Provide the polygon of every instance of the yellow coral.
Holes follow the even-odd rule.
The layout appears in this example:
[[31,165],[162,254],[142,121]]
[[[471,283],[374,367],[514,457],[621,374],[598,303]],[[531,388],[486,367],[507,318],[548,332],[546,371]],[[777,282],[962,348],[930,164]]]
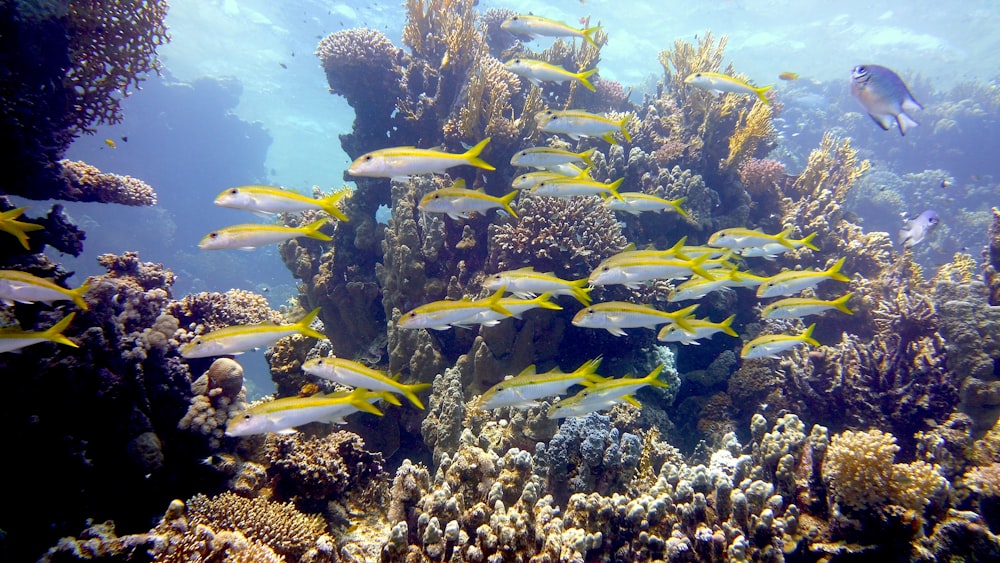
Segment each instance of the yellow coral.
[[968,253],[956,253],[952,262],[941,266],[931,283],[933,285],[940,281],[948,280],[949,281],[962,284],[968,284],[974,279],[977,267],[974,259]]
[[773,113],[770,105],[757,101],[749,111],[742,109],[739,115],[735,131],[729,140],[729,153],[723,167],[730,168],[740,164],[755,153],[761,142],[773,140],[776,135],[776,130],[771,120]]
[[403,43],[412,49],[413,53],[428,61],[438,63],[441,70],[450,66],[463,69],[468,67],[481,50],[482,38],[476,33],[474,6],[477,0],[407,0],[406,5],[408,17],[402,33]]
[[850,139],[846,138],[840,141],[830,133],[825,133],[819,147],[810,153],[805,170],[797,177],[791,189],[798,195],[818,197],[822,192],[830,190],[833,200],[842,205],[847,192],[870,166],[869,160],[858,160],[858,150],[851,147]]
[[899,448],[893,435],[875,429],[867,432],[844,431],[832,438],[822,465],[823,478],[829,488],[830,494],[841,506],[857,509],[862,509],[879,506],[887,502],[889,489],[892,482],[894,456]]

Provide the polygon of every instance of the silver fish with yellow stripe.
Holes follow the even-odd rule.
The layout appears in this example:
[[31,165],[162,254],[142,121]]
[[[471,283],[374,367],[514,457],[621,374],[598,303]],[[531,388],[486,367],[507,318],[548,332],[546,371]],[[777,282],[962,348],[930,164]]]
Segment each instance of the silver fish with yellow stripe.
[[0,270],[0,301],[8,305],[15,303],[28,303],[41,302],[48,303],[61,300],[70,300],[83,310],[88,310],[88,305],[82,296],[92,287],[89,279],[80,287],[72,290],[60,286],[48,279],[42,278],[29,273],[17,270]]
[[780,354],[802,344],[814,346],[820,346],[819,342],[811,337],[816,325],[813,323],[803,332],[797,335],[775,334],[762,336],[755,338],[744,345],[741,351],[741,358],[746,359],[768,358],[777,359]]
[[673,323],[685,330],[694,330],[687,320],[699,306],[696,304],[674,312],[661,311],[650,306],[623,301],[611,301],[593,304],[577,312],[571,322],[575,326],[586,328],[604,329],[615,336],[626,336],[625,328],[647,328],[654,329],[658,326],[667,323]]
[[528,192],[535,196],[570,198],[568,197],[597,195],[621,199],[618,190],[624,178],[620,178],[610,184],[583,177],[566,177],[541,181]]
[[597,90],[587,78],[599,71],[597,68],[579,72],[571,72],[560,66],[543,61],[524,58],[515,58],[504,63],[507,70],[527,80],[537,87],[542,87],[543,82],[553,82],[560,83],[570,80],[575,80],[592,92]]
[[25,331],[15,327],[0,328],[0,353],[17,351],[28,346],[48,341],[76,348],[80,346],[62,334],[74,319],[76,312],[67,315],[50,328],[42,331]]
[[481,189],[476,190],[465,188],[465,179],[458,179],[450,187],[433,190],[420,200],[418,207],[421,211],[432,213],[443,213],[454,219],[468,219],[473,212],[482,214],[490,209],[501,208],[513,217],[517,217],[516,212],[509,206],[513,199],[518,195],[518,191],[512,191],[501,197],[490,196]]
[[673,210],[685,217],[689,217],[689,213],[680,206],[688,198],[684,197],[669,200],[641,192],[619,192],[620,199],[614,198],[605,198],[603,202],[604,206],[611,210],[625,212],[637,216],[644,212],[658,212]]
[[721,332],[736,338],[737,334],[731,327],[736,315],[732,315],[726,319],[718,323],[705,319],[687,319],[686,322],[692,327],[693,331],[687,331],[674,324],[669,324],[660,329],[656,339],[665,342],[673,342],[685,345],[699,345],[698,340],[710,338],[715,334]]
[[578,152],[574,152],[550,147],[531,147],[521,150],[513,155],[510,162],[512,166],[527,167],[539,169],[549,169],[556,166],[575,163],[585,163],[588,167],[593,165],[591,158],[597,149],[593,148]]
[[638,407],[642,407],[631,395],[642,388],[651,385],[659,387],[670,387],[669,383],[659,380],[659,375],[665,367],[661,363],[645,377],[639,378],[609,378],[591,385],[571,397],[559,401],[551,406],[547,414],[548,418],[554,419],[575,416],[583,416],[590,413],[609,409],[623,402],[628,402]]
[[501,24],[501,29],[516,35],[532,38],[537,36],[558,37],[580,37],[597,49],[599,47],[592,37],[595,32],[601,29],[601,25],[580,29],[571,27],[564,23],[538,16],[532,15],[517,14],[508,17]]
[[270,214],[288,212],[297,212],[315,209],[321,210],[341,221],[348,222],[348,218],[339,208],[340,202],[351,193],[350,189],[341,189],[328,196],[318,199],[306,196],[293,191],[273,186],[253,185],[248,185],[230,188],[220,193],[214,201],[215,205],[228,208],[246,210],[258,213]]
[[494,311],[504,316],[512,316],[512,312],[505,308],[500,303],[505,290],[501,288],[487,298],[472,300],[465,298],[458,300],[440,300],[419,306],[403,314],[397,324],[397,328],[408,329],[422,329],[445,330],[455,326],[462,326],[478,313],[488,310]]
[[767,319],[792,319],[801,318],[828,310],[835,309],[849,315],[853,315],[853,311],[845,305],[854,294],[850,292],[834,300],[822,300],[814,298],[785,298],[770,304],[762,310],[761,317]]
[[225,434],[232,437],[241,437],[271,432],[282,434],[296,433],[295,427],[314,422],[345,424],[344,417],[359,411],[382,416],[382,412],[372,404],[388,394],[384,392],[375,392],[359,388],[349,392],[342,391],[325,394],[320,393],[309,397],[285,397],[257,404],[229,421]]
[[843,282],[849,282],[851,278],[839,273],[847,257],[843,257],[825,270],[804,270],[800,271],[790,270],[783,271],[769,278],[758,286],[755,296],[762,298],[793,295],[806,289],[811,288],[826,280],[833,280]]
[[431,384],[422,383],[404,384],[398,381],[398,375],[391,377],[385,372],[371,368],[355,361],[337,357],[312,358],[302,365],[302,369],[305,373],[352,387],[401,394],[420,410],[425,408],[416,394],[430,388]]
[[535,117],[539,130],[543,132],[557,134],[564,134],[575,140],[585,137],[599,137],[613,144],[618,144],[615,134],[620,132],[627,142],[632,140],[627,128],[632,115],[628,113],[616,121],[603,115],[596,114],[581,110],[553,110],[549,109],[538,112]]
[[590,288],[586,287],[588,283],[587,278],[569,281],[559,278],[553,274],[536,272],[532,267],[528,266],[515,270],[510,270],[490,275],[483,284],[485,288],[494,291],[505,287],[507,291],[522,299],[532,298],[543,293],[549,293],[553,295],[568,295],[572,296],[584,305],[589,305],[591,301],[589,294]]
[[565,373],[557,368],[544,373],[537,373],[534,365],[529,366],[515,376],[506,378],[488,389],[479,399],[477,407],[487,410],[506,407],[521,409],[533,408],[540,405],[540,400],[558,395],[565,394],[573,385],[588,385],[604,379],[596,376],[596,371],[602,361],[599,357],[585,363],[571,373]]
[[355,176],[393,178],[401,178],[414,175],[441,173],[454,166],[469,165],[491,171],[496,170],[493,166],[478,157],[491,139],[487,138],[460,154],[450,153],[434,149],[422,149],[409,146],[385,148],[367,153],[356,159],[348,169],[349,174]]
[[695,72],[685,78],[684,83],[715,93],[727,93],[750,94],[755,96],[766,105],[771,105],[765,93],[774,87],[771,85],[757,87],[753,86],[745,81],[738,78],[715,72]]
[[251,250],[260,246],[282,242],[303,236],[323,241],[329,241],[333,238],[319,231],[329,220],[328,216],[300,227],[288,227],[280,225],[266,224],[239,224],[213,231],[203,237],[199,244],[199,248],[206,250],[225,250],[230,249]]
[[311,328],[310,325],[320,312],[320,308],[316,308],[298,322],[290,325],[277,325],[269,322],[249,325],[235,325],[212,331],[200,336],[180,347],[180,353],[182,357],[189,359],[227,355],[237,355],[256,348],[272,345],[282,338],[295,334],[301,334],[305,336],[325,340],[325,335]]

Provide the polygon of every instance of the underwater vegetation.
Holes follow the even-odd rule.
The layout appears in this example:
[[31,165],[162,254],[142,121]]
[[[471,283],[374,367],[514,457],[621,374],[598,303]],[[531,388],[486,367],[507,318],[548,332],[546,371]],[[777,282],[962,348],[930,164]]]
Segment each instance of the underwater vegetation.
[[[727,40],[706,32],[694,43],[676,42],[658,54],[663,71],[655,90],[634,103],[622,85],[600,78],[600,50],[614,32],[586,22],[579,28],[501,10],[477,11],[474,0],[409,0],[401,47],[374,29],[348,29],[322,38],[316,52],[333,94],[343,96],[357,113],[352,131],[341,136],[355,190],[292,196],[265,186],[221,186],[217,204],[276,215],[277,223],[251,222],[208,233],[205,252],[274,244],[300,291],[295,304],[276,312],[263,296],[244,290],[173,295],[174,272],[131,253],[100,256],[105,273],[66,288],[68,273],[40,250],[81,244],[83,234],[54,205],[47,219],[32,218],[0,196],[4,345],[21,351],[0,356],[14,394],[3,415],[17,459],[12,483],[31,491],[31,500],[10,498],[0,524],[4,559],[201,561],[914,561],[999,559],[1000,527],[1000,213],[995,208],[972,226],[945,218],[928,239],[965,227],[970,241],[988,237],[982,258],[958,251],[933,270],[918,259],[925,242],[902,246],[885,230],[867,229],[850,205],[897,206],[877,185],[940,185],[941,173],[889,171],[877,147],[919,138],[939,105],[924,97],[923,123],[903,137],[816,127],[813,150],[778,161],[779,119],[789,120],[789,103],[723,62]],[[70,44],[20,72],[82,96],[75,106],[11,112],[23,155],[6,192],[30,198],[152,204],[156,197],[139,182],[58,160],[71,139],[97,122],[118,119],[115,102],[102,99],[155,69],[154,46],[166,39],[163,3],[111,2],[94,11],[45,12],[7,5],[2,24],[16,32],[68,36]],[[111,91],[80,86],[89,68],[63,71],[75,37],[96,20],[119,26],[116,73]],[[238,353],[265,346],[276,396],[249,403]],[[543,51],[527,36],[556,36]],[[392,211],[385,224],[375,217],[381,205]],[[996,120],[995,105],[984,108],[982,120]]]

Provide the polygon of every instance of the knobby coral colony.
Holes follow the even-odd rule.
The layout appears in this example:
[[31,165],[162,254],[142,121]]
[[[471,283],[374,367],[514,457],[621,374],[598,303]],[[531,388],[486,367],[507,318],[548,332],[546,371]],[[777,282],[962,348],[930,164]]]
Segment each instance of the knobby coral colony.
[[[108,273],[70,291],[59,267],[36,253],[7,260],[13,270],[31,272],[56,288],[4,299],[58,303],[55,307],[18,303],[6,317],[27,329],[10,337],[60,341],[44,330],[76,311],[61,344],[34,344],[0,358],[5,373],[19,373],[17,394],[47,401],[16,401],[9,410],[15,451],[38,452],[20,463],[36,497],[0,522],[11,542],[46,528],[64,533],[93,514],[113,514],[124,531],[167,506],[161,522],[146,533],[119,535],[111,521],[57,541],[42,558],[264,561],[551,561],[634,560],[704,561],[993,560],[1000,558],[997,475],[1000,462],[1000,384],[992,367],[1000,354],[995,253],[989,255],[986,286],[965,254],[929,278],[882,233],[865,233],[842,209],[845,196],[867,167],[849,142],[827,135],[798,177],[765,158],[776,141],[772,121],[782,104],[754,85],[718,96],[686,84],[691,73],[717,73],[746,85],[723,60],[726,38],[704,34],[695,45],[681,42],[660,54],[664,80],[636,106],[619,86],[595,76],[606,32],[569,26],[504,10],[475,14],[473,0],[408,0],[402,49],[376,30],[356,29],[333,33],[316,48],[331,87],[357,110],[353,133],[341,137],[358,189],[340,204],[347,221],[326,221],[318,209],[281,214],[286,225],[312,233],[280,244],[282,259],[302,284],[301,309],[318,312],[326,340],[306,321],[289,325],[262,297],[239,291],[171,298],[172,273],[130,254],[100,258]],[[239,363],[180,351],[221,341],[226,352],[270,344],[269,364],[282,399],[246,404]],[[77,92],[90,109],[42,129],[58,138],[118,115],[84,84]],[[141,53],[166,37],[152,11],[130,21],[150,38],[115,52]],[[16,20],[36,31],[98,17],[76,9],[68,20],[33,12]],[[2,229],[35,247],[41,236],[13,215]],[[471,207],[506,201],[515,177],[522,192],[504,213],[489,209],[462,219]],[[318,380],[300,368],[333,352],[342,359]],[[341,432],[305,422],[338,420],[359,409],[370,412]],[[550,49],[538,53],[506,27],[533,36],[557,35]],[[400,402],[394,393],[433,383],[429,399]],[[259,420],[265,429],[303,432],[232,438]],[[443,208],[420,206],[427,194],[448,194]],[[81,165],[64,164],[91,183],[104,180]],[[386,226],[374,220],[380,204],[393,209]],[[671,445],[702,443],[690,459]],[[31,132],[25,111],[18,118],[16,134]],[[126,199],[148,202],[151,195],[136,187]],[[14,169],[22,181],[36,180],[38,171]],[[373,392],[338,390],[345,383],[373,388]],[[483,192],[454,190],[457,179]],[[675,353],[657,341],[683,342]],[[169,502],[165,489],[189,499]]]

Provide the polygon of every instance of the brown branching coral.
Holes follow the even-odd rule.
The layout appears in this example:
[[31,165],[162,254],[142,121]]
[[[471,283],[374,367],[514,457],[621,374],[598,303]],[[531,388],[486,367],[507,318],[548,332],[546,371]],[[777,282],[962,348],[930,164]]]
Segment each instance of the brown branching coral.
[[487,54],[482,54],[475,60],[465,96],[465,105],[458,110],[445,125],[446,136],[456,136],[457,140],[490,137],[495,144],[507,145],[520,137],[526,127],[534,126],[530,119],[515,119],[515,112],[511,98],[522,89],[518,77],[506,69],[502,62]]
[[156,204],[157,197],[153,189],[146,183],[133,177],[101,172],[99,169],[83,162],[63,160],[58,163],[62,166],[61,177],[64,182],[64,188],[57,194],[49,194],[49,196],[68,201],[115,203],[132,206],[151,206]]
[[762,144],[773,143],[776,139],[777,132],[771,119],[773,113],[771,107],[758,101],[749,110],[741,109],[738,116],[735,130],[729,139],[729,152],[723,165],[726,169],[738,166],[748,158],[754,156]]

